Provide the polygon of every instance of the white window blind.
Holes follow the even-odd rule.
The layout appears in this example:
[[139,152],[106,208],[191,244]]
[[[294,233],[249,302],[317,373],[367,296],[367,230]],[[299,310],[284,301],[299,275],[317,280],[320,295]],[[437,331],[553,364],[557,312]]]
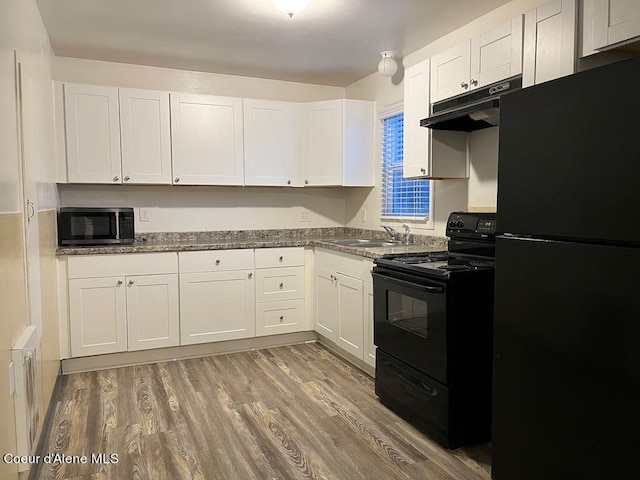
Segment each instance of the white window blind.
[[405,220],[419,220],[428,221],[430,214],[430,200],[431,184],[429,180],[422,180],[404,179],[403,174],[403,138],[404,114],[400,113],[382,119],[382,218],[395,218]]

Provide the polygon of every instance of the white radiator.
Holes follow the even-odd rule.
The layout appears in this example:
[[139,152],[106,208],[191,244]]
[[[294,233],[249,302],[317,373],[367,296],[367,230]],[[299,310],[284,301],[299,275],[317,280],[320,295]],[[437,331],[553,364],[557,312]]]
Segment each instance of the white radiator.
[[[35,326],[28,326],[15,344],[12,350],[12,356],[15,372],[15,385],[14,404],[16,420],[17,456],[31,455],[35,447],[34,443],[36,438],[39,420],[39,388],[37,370],[37,358],[36,354],[39,340]],[[19,463],[19,471],[26,471],[30,466],[26,463]]]

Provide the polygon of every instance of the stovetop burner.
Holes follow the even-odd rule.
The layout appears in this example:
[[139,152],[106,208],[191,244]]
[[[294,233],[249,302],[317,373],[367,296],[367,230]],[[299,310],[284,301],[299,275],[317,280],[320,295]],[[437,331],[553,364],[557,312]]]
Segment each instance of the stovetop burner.
[[447,278],[454,274],[479,270],[494,269],[494,263],[492,258],[478,257],[454,254],[445,251],[443,252],[437,252],[427,253],[423,255],[389,255],[375,261],[377,265],[390,267],[439,276]]

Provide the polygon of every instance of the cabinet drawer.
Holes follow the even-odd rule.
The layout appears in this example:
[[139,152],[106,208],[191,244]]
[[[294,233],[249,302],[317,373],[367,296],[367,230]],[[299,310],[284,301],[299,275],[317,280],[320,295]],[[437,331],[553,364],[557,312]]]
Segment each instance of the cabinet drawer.
[[256,336],[261,336],[301,331],[303,327],[304,313],[304,299],[263,303],[256,304]]
[[291,267],[287,268],[282,268],[264,269],[256,270],[256,301],[260,302],[280,300],[288,300],[304,297],[304,267]]
[[363,268],[362,263],[363,257],[343,253],[326,249],[316,248],[315,251],[315,265],[328,270],[355,278],[362,279]]
[[284,248],[264,248],[255,250],[255,264],[256,268],[266,268],[281,267],[300,266],[304,265],[304,247],[286,247]]
[[221,250],[186,252],[179,252],[179,265],[180,273],[191,273],[234,270],[253,269],[254,264],[253,249],[236,249],[234,250]]
[[67,260],[68,278],[84,278],[118,276],[137,275],[169,274],[178,272],[178,262],[176,253],[172,252],[160,253],[120,254],[114,255],[110,254],[83,256],[69,256]]

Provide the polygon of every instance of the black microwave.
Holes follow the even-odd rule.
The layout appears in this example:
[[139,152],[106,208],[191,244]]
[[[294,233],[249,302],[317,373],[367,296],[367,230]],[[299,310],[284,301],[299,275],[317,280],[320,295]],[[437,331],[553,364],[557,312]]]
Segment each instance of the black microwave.
[[88,208],[62,207],[58,214],[58,245],[63,246],[91,246],[119,244],[132,244],[135,238],[134,227],[134,208]]

